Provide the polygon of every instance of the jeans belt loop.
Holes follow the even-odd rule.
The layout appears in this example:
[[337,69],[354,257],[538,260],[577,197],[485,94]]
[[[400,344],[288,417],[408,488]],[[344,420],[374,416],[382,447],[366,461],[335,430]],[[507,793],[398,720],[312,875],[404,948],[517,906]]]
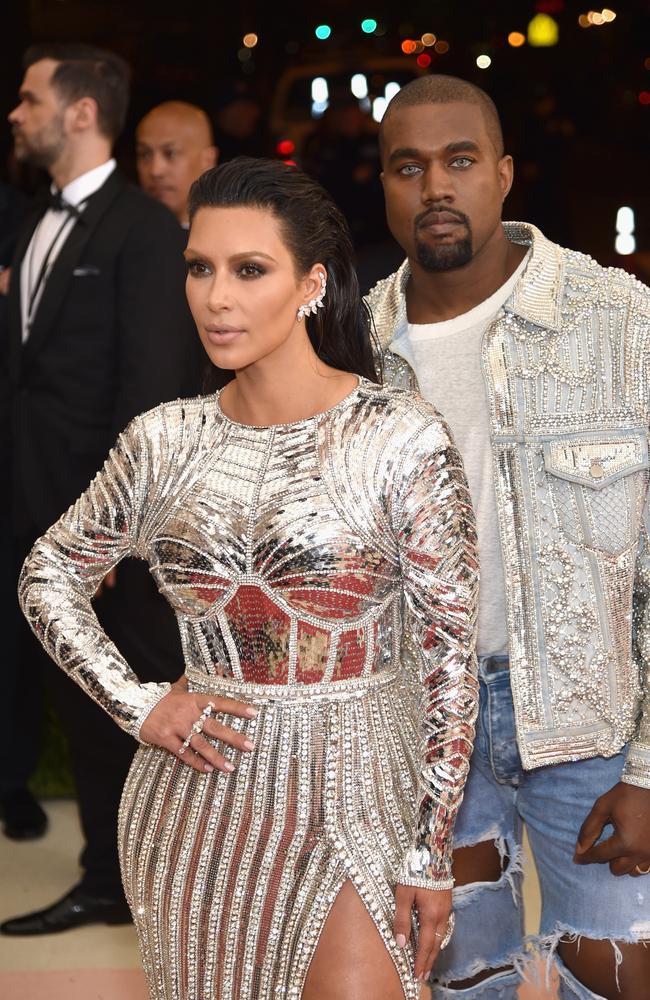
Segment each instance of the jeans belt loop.
[[496,673],[504,669],[506,664],[510,661],[508,655],[495,655],[482,658],[482,663],[485,674],[489,675],[490,674]]

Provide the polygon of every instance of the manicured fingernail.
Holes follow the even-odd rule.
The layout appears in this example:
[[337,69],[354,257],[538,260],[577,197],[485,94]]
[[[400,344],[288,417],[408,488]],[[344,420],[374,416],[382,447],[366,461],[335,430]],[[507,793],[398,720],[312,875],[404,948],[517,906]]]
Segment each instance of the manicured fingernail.
[[249,740],[245,740],[243,744],[243,748],[246,750],[250,751],[254,749],[254,744],[253,742]]
[[213,771],[215,769],[209,764],[205,764],[204,766],[204,770],[209,773]]
[[230,762],[225,762],[223,766],[224,771],[228,772],[232,772],[235,770],[235,766]]
[[257,717],[258,713],[258,710],[252,707],[248,707],[245,711],[245,713],[246,717],[253,718]]
[[395,940],[398,948],[406,948],[406,938],[404,934],[399,933],[396,936]]

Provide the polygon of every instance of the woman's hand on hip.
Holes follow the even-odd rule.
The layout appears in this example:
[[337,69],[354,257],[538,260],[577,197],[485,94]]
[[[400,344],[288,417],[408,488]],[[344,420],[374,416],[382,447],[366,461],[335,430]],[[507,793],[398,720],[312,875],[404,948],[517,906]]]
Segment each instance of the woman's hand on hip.
[[405,947],[412,933],[412,910],[416,910],[419,924],[418,943],[415,959],[414,975],[416,979],[426,982],[448,931],[452,905],[452,889],[434,890],[398,885],[396,889],[396,906],[394,924],[395,939],[399,947]]
[[172,686],[172,690],[159,701],[148,715],[140,730],[140,737],[144,742],[160,746],[181,757],[188,765],[201,772],[210,772],[216,769],[229,773],[235,769],[234,765],[212,745],[208,738],[219,741],[243,752],[251,752],[254,748],[253,744],[245,734],[240,733],[218,721],[215,716],[225,714],[247,719],[255,718],[257,711],[252,705],[232,699],[191,692],[187,690],[187,678],[182,678]]

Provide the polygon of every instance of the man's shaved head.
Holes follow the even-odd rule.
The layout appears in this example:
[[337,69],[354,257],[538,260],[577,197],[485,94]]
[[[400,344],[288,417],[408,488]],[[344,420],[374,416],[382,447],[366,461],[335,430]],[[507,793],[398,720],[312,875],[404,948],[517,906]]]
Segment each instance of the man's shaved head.
[[446,104],[456,102],[469,103],[479,107],[484,119],[487,132],[499,159],[504,155],[504,147],[502,130],[498,112],[494,103],[487,93],[477,86],[460,78],[439,74],[432,74],[415,79],[400,90],[391,100],[384,115],[380,129],[379,137],[382,153],[385,147],[384,134],[392,116],[405,107],[432,104]]
[[184,101],[167,101],[158,105],[145,115],[136,129],[138,135],[147,126],[153,123],[168,122],[175,127],[187,132],[192,132],[200,145],[204,147],[214,145],[214,138],[212,126],[208,115],[200,107]]
[[187,200],[191,184],[206,170],[216,165],[219,151],[215,147],[212,125],[208,116],[200,107],[181,101],[167,101],[153,108],[139,123],[136,130],[136,147],[137,165],[140,182],[145,191],[164,203],[171,209],[182,224],[187,225]]

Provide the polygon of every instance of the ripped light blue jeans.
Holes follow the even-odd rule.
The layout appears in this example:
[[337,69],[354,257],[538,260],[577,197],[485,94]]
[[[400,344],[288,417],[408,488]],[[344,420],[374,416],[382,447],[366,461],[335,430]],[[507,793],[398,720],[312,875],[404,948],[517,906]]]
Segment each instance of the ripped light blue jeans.
[[[525,822],[540,881],[542,904],[540,935],[530,944],[555,962],[560,975],[561,1000],[602,1000],[575,979],[556,953],[558,941],[563,935],[632,942],[650,939],[650,880],[612,876],[607,865],[576,866],[572,859],[579,829],[597,797],[619,781],[626,753],[607,759],[601,757],[524,771],[518,753],[507,657],[492,657],[479,660],[480,700],[475,747],[464,797],[456,823],[454,847],[464,847],[493,839],[505,865],[499,881],[464,885],[454,889],[455,933],[434,968],[431,984],[433,1000],[515,1000],[529,951],[524,948],[524,926],[521,896],[522,870],[522,827]],[[458,990],[445,985],[475,976],[479,972],[506,966],[510,972],[496,973],[475,986]],[[609,836],[612,827],[607,827],[602,836]],[[621,952],[613,945],[618,959]]]

